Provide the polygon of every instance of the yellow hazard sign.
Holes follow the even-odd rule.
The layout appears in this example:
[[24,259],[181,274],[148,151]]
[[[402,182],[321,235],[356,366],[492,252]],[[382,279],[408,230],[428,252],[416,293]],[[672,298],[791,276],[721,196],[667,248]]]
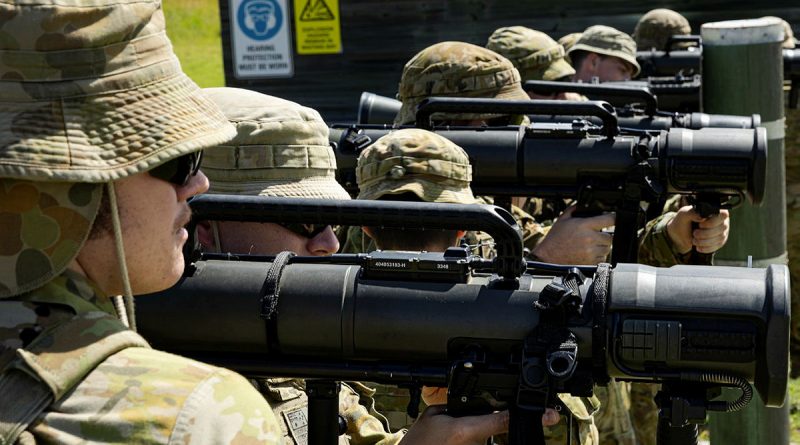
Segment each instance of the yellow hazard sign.
[[293,0],[294,8],[294,18],[296,33],[296,52],[301,55],[324,54],[334,54],[342,52],[340,25],[339,0]]

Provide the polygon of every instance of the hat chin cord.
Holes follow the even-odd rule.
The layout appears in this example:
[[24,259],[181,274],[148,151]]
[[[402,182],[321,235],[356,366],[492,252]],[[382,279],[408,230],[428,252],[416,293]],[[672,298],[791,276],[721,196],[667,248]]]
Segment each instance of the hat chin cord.
[[115,247],[121,277],[123,285],[123,295],[117,295],[112,297],[113,303],[120,319],[124,324],[132,330],[136,332],[135,311],[131,286],[124,253],[124,249],[120,219],[114,184],[113,182],[108,182],[107,187],[114,235]]

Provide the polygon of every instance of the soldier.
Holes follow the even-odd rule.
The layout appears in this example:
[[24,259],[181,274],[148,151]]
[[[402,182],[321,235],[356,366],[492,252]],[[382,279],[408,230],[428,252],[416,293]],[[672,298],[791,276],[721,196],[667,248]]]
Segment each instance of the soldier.
[[[394,121],[395,125],[406,125],[416,123],[416,107],[425,99],[433,97],[492,98],[500,99],[527,100],[528,96],[521,87],[519,73],[510,61],[490,50],[471,44],[460,42],[443,42],[432,45],[416,54],[404,67],[399,85],[398,98],[403,104]],[[450,124],[483,125],[496,126],[526,122],[526,117],[521,115],[511,116],[500,116],[496,114],[459,113],[447,116]]]
[[518,70],[523,81],[528,80],[546,80],[550,81],[567,80],[576,72],[564,59],[565,53],[564,47],[542,32],[521,26],[513,26],[496,29],[489,38],[486,47],[509,59]]
[[[639,50],[643,50],[647,51],[652,49],[662,51],[668,50],[667,45],[670,38],[675,35],[681,36],[691,34],[691,27],[687,19],[679,13],[669,9],[660,8],[651,10],[641,17],[636,25],[632,36]],[[680,43],[673,48],[685,48]]]
[[[403,129],[385,135],[360,153],[356,172],[359,189],[358,199],[416,201],[443,203],[468,204],[477,202],[470,189],[471,166],[465,152],[452,142],[434,133],[419,129]],[[426,231],[390,229],[375,227],[363,227],[364,232],[375,241],[378,249],[441,251],[457,245],[464,232],[456,230],[444,231]],[[567,395],[562,395],[561,400],[575,420],[568,428],[568,420],[566,415],[559,421],[557,414],[551,410],[546,413],[543,424],[552,426],[544,430],[549,444],[563,444],[569,436],[580,439],[579,444],[598,444],[597,435],[590,412],[581,400]],[[387,409],[399,414],[404,411],[409,399],[396,393],[383,394],[378,401]],[[440,389],[424,388],[423,398],[428,405],[445,403],[445,393]]]
[[[528,80],[569,81],[576,72],[565,59],[565,50],[561,45],[544,33],[520,26],[497,28],[489,38],[486,47],[505,57],[512,62],[519,72],[523,82]],[[541,95],[528,91],[528,96],[533,99],[586,100],[581,96],[574,93],[554,93],[550,95]]]
[[[510,61],[491,50],[462,42],[443,42],[431,46],[419,52],[404,67],[399,86],[398,98],[403,102],[394,123],[399,125],[415,123],[415,108],[424,99],[435,96],[516,99],[527,100],[528,96],[521,87],[519,73]],[[561,217],[560,222],[548,229],[535,222],[534,218],[516,206],[511,206],[512,213],[522,229],[525,245],[535,259],[556,263],[577,264],[596,264],[606,257],[611,247],[611,236],[600,229],[613,225],[613,215],[604,215],[588,218],[571,218],[571,211]],[[440,114],[437,121],[452,124],[494,125],[527,123],[527,116],[502,116],[491,114]],[[481,236],[477,236],[475,241],[481,241]]]
[[[232,141],[205,150],[203,170],[212,182],[208,193],[241,195],[328,199],[350,199],[349,195],[335,180],[336,160],[328,141],[328,127],[317,111],[289,101],[248,90],[233,88],[208,88],[203,91],[223,112],[228,120],[236,127],[237,135]],[[302,256],[324,256],[338,252],[339,243],[330,225],[323,225],[202,221],[197,226],[198,239],[204,251],[274,255],[287,250]],[[304,443],[308,428],[307,422],[292,421],[298,417],[306,419],[308,399],[304,391],[306,385],[302,379],[270,378],[256,381],[272,408],[281,427],[284,444]],[[340,392],[340,415],[346,422],[347,430],[340,438],[339,443],[387,445],[397,443],[405,432],[393,434],[387,432],[380,418],[373,416],[359,402],[359,392],[369,395],[374,391],[358,383],[342,384]],[[370,407],[371,401],[365,397],[365,404]]]
[[166,36],[160,2],[119,1],[91,7],[68,1],[0,5],[4,22],[2,39],[4,84],[0,94],[0,226],[0,370],[0,442],[7,443],[239,443],[243,442],[278,443],[279,428],[269,406],[245,379],[232,372],[155,350],[126,325],[134,326],[132,311],[111,296],[160,291],[174,284],[183,272],[182,246],[187,237],[188,199],[208,188],[207,178],[197,170],[202,148],[227,141],[234,129],[183,72]]
[[568,54],[576,71],[574,80],[578,81],[589,82],[596,78],[601,82],[630,80],[639,74],[640,67],[636,59],[637,45],[628,34],[604,25],[595,25],[586,29],[573,47],[568,50]]
[[[225,143],[236,131],[182,71],[165,32],[161,2],[120,1],[88,7],[84,2],[58,1],[0,5],[4,20],[2,41],[4,82],[0,95],[0,217],[0,420],[0,440],[4,443],[280,443],[280,429],[268,404],[246,379],[229,371],[151,349],[135,331],[132,295],[160,291],[174,284],[183,272],[182,246],[189,235],[183,226],[191,219],[187,199],[208,189],[208,180],[199,170],[202,148]],[[479,441],[507,429],[507,414],[454,419],[434,411],[424,414],[410,439]]]

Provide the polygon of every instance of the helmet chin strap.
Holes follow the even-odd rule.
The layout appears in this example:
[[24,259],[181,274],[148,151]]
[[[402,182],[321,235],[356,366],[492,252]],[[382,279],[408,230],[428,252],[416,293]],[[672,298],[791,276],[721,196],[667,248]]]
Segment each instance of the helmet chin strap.
[[123,295],[119,295],[112,297],[116,310],[121,321],[132,330],[136,332],[135,311],[131,286],[125,258],[121,224],[119,216],[119,211],[115,189],[113,182],[108,182],[107,187],[115,244],[115,248],[123,286]]

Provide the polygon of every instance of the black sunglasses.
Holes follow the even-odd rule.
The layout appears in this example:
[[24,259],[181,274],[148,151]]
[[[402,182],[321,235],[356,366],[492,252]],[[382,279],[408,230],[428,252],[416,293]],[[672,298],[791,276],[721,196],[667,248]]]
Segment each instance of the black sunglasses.
[[[327,224],[314,224],[292,223],[275,223],[295,233],[296,234],[310,239],[315,237],[324,231],[329,225]],[[336,232],[338,226],[331,226],[333,231]]]
[[176,185],[181,186],[186,185],[192,177],[196,175],[201,165],[203,155],[203,151],[196,151],[173,159],[150,170],[149,173],[153,177],[164,180]]

